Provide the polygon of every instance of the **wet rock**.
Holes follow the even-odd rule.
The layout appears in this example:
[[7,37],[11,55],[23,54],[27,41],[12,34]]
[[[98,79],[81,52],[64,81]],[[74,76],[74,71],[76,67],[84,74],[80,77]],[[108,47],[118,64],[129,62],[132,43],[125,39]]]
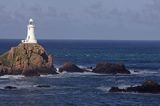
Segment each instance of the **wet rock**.
[[108,91],[111,92],[125,92],[125,90],[123,89],[121,89],[117,87],[110,87],[112,88]]
[[160,93],[160,86],[157,82],[150,80],[145,81],[142,85],[138,86],[133,86],[135,87],[130,86],[132,87],[126,87],[128,88],[121,89],[117,87],[113,87],[108,91],[111,92],[132,92],[147,93]]
[[51,86],[49,85],[38,85],[35,87],[44,88],[49,88]]
[[78,66],[70,62],[66,62],[66,64],[65,62],[63,66],[59,68],[59,72],[65,72],[63,71],[70,72],[83,72],[87,71],[87,70],[79,68]]
[[17,87],[11,86],[5,86],[4,89],[9,90],[17,89]]
[[92,71],[93,67],[91,66],[89,67],[87,67],[87,69],[91,69]]
[[13,47],[7,52],[0,56],[0,74],[3,75],[7,74],[12,75],[22,75],[20,74],[27,76],[37,76],[45,74],[56,74],[56,70],[53,65],[52,56],[47,54],[47,53],[43,47],[37,43],[31,44],[24,43],[20,43],[17,47]]
[[101,62],[100,64],[99,62],[93,70],[94,73],[98,73],[109,74],[130,74],[130,71],[127,70],[124,64],[117,64],[105,62]]

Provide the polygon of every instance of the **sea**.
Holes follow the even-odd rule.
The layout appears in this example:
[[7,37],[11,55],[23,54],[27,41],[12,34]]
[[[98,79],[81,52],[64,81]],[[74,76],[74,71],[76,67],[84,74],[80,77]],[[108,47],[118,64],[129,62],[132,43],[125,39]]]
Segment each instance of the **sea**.
[[[0,106],[160,106],[160,94],[140,93],[133,92],[131,93],[111,93],[107,91],[113,86],[117,86],[123,88],[130,86],[140,85],[146,80],[152,80],[156,81],[160,84],[160,41],[153,41],[115,40],[39,40],[38,42],[47,50],[49,54],[52,54],[55,68],[59,68],[65,62],[72,62],[76,64],[80,67],[95,67],[97,63],[105,61],[115,63],[121,63],[125,64],[127,68],[131,73],[130,75],[117,75],[97,74],[88,72],[80,73],[63,73],[55,75],[42,75],[39,77],[25,77],[21,75],[10,75],[0,76]],[[4,53],[12,47],[17,46],[20,42],[20,40],[12,40],[0,39],[0,54]],[[3,88],[6,86],[12,86],[17,87],[17,89],[9,90]],[[39,85],[47,85],[51,87],[38,88],[37,86]]]

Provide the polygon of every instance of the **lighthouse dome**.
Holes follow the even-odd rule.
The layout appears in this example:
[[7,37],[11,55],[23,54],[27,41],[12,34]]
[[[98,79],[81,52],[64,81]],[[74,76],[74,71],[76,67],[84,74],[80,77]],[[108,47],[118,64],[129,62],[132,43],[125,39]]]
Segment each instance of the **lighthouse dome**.
[[29,22],[33,22],[33,19],[31,18],[30,17]]

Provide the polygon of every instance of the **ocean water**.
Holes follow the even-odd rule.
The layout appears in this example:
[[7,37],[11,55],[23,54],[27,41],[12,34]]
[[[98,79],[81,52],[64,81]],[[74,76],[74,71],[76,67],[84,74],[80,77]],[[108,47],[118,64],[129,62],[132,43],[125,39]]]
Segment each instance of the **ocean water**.
[[[132,85],[138,85],[142,83],[146,79],[154,80],[160,83],[160,41],[103,41],[75,40],[40,40],[39,43],[43,45],[49,53],[53,55],[54,59],[54,63],[57,68],[61,66],[65,62],[69,61],[73,62],[82,67],[95,66],[97,62],[106,61],[117,63],[124,63],[129,70],[131,71],[132,75],[109,75],[89,73],[66,73],[55,75],[44,75],[39,77],[35,77],[13,76],[6,75],[0,77],[0,106],[160,106],[160,94],[156,94],[128,93],[109,93],[108,91],[111,86],[118,86],[122,88]],[[0,54],[1,54],[11,48],[9,47],[16,46],[21,40],[0,40]],[[4,87],[8,85],[14,86],[18,88],[14,90],[5,90]],[[50,88],[38,88],[37,85],[50,85]]]

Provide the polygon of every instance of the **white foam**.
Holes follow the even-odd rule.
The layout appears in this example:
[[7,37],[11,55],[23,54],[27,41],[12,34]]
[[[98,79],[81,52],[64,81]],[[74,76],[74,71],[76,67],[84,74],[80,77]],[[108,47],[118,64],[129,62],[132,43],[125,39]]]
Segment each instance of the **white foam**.
[[91,69],[90,69],[84,69],[90,72],[94,71]]
[[53,75],[51,74],[47,74],[49,75],[40,75],[40,77],[53,77]]
[[82,76],[82,77],[86,75],[98,75],[100,74],[89,72],[85,72],[79,73],[81,72],[74,72],[72,73],[66,72],[65,71],[59,74],[57,74],[51,75],[53,74],[47,75],[40,75],[40,77],[53,78],[63,78],[76,77]]
[[81,65],[77,65],[78,67],[83,69],[86,68],[85,66]]
[[73,77],[84,75],[98,75],[96,73],[88,72],[74,72],[72,73],[66,72],[65,71],[57,75],[66,76],[75,76]]
[[[101,87],[97,87],[97,89],[102,91],[108,93],[108,92],[111,88],[112,87],[104,86],[99,86]],[[117,85],[118,88],[123,89],[127,88],[128,87],[132,87],[130,86],[132,85],[127,85],[121,84],[123,85]],[[138,85],[136,85],[132,86],[133,87]]]
[[5,76],[0,76],[0,78],[4,78],[15,79],[20,79],[26,77],[22,75],[3,75]]
[[136,69],[138,70],[131,69],[129,70],[131,73],[132,74],[138,75],[137,74],[143,75],[154,74],[158,74],[158,72],[151,70],[140,70]]
[[97,87],[97,89],[103,91],[104,92],[108,92],[110,88],[111,87],[101,86],[99,87]]
[[[128,87],[131,87],[131,86],[132,85],[126,85],[122,84],[117,86],[119,87],[117,88],[124,89]],[[139,85],[135,85],[133,86],[132,87],[137,86]]]

